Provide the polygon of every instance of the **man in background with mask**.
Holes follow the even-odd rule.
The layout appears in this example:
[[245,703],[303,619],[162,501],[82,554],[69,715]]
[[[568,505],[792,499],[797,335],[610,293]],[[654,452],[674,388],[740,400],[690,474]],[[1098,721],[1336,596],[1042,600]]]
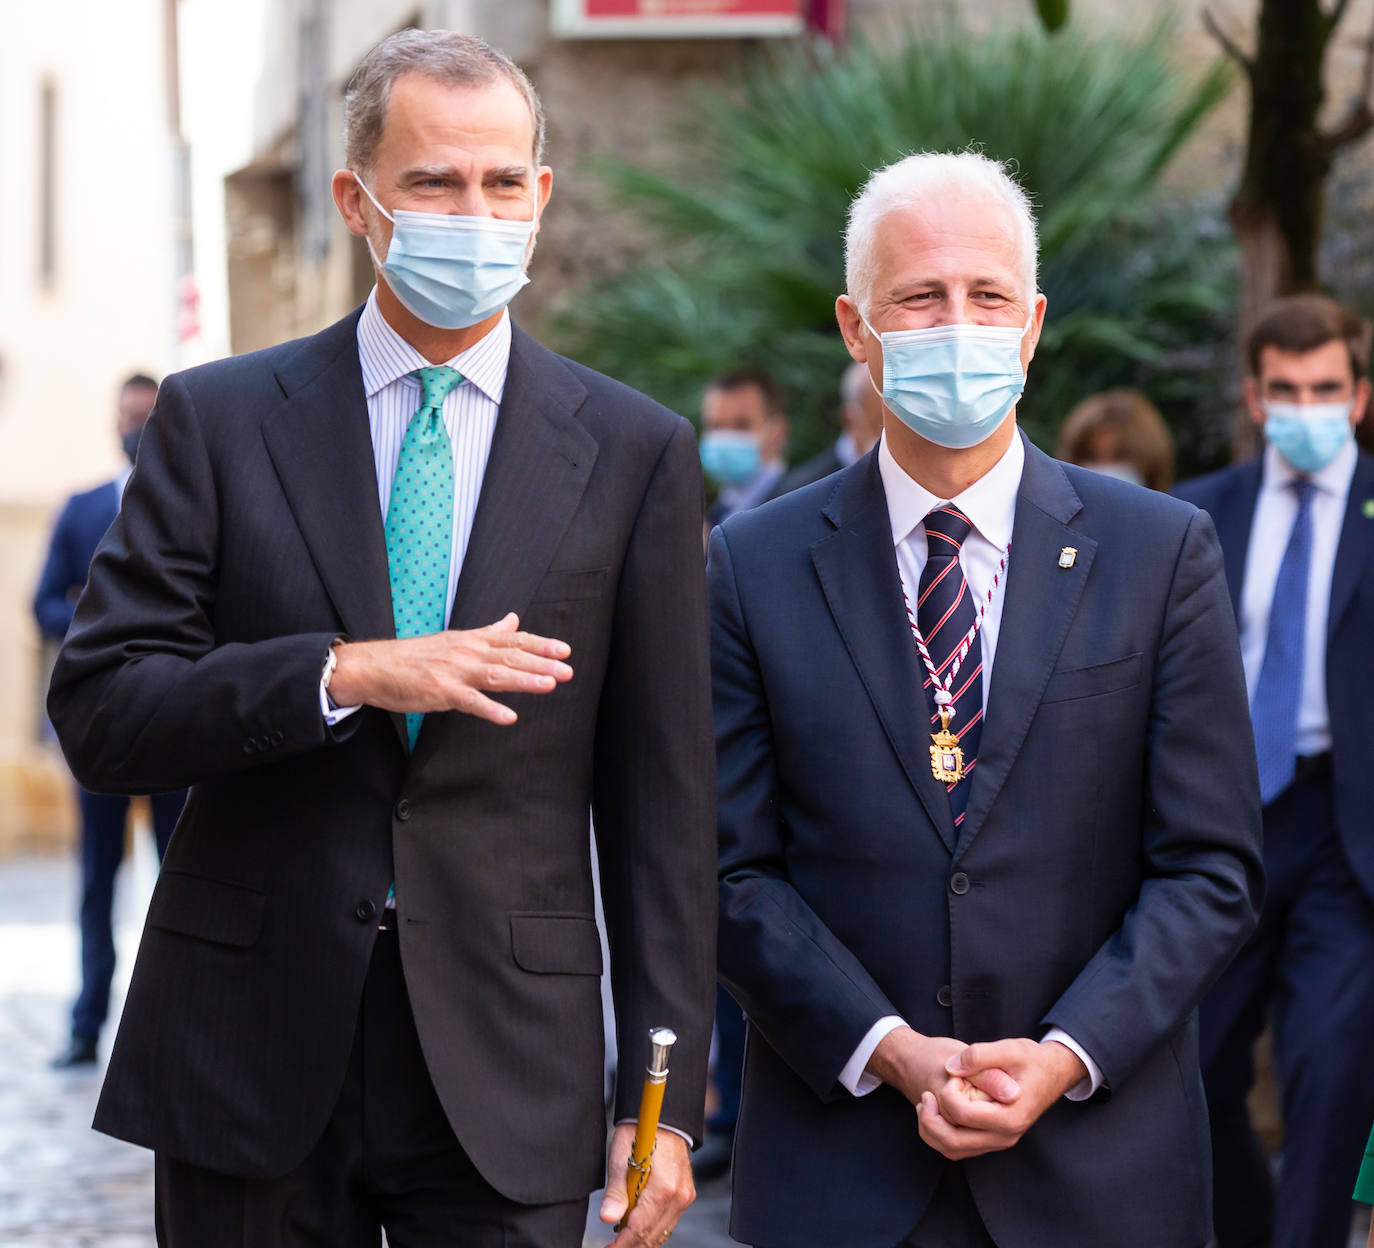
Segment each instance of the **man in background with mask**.
[[815,456],[787,472],[780,483],[777,492],[779,496],[821,479],[853,463],[872,449],[882,432],[883,397],[871,384],[866,365],[855,362],[848,366],[842,376],[840,390],[842,432],[833,443]]
[[407,29],[365,56],[346,92],[347,167],[332,180],[337,209],[372,252],[378,283],[363,308],[311,338],[168,378],[119,521],[102,546],[53,679],[49,712],[81,782],[119,792],[191,783],[191,796],[155,893],[95,1125],[156,1150],[158,1239],[163,1248],[313,1244],[510,1245],[570,1248],[581,1243],[589,1193],[606,1179],[600,955],[587,837],[594,810],[622,1060],[603,1220],[618,1219],[650,1027],[678,1032],[652,1173],[617,1245],[658,1245],[692,1197],[688,1139],[699,1139],[714,981],[713,799],[699,470],[692,426],[639,394],[548,351],[512,325],[505,307],[521,286],[554,175],[541,161],[544,125],[536,93],[519,67],[477,38]]
[[836,301],[841,332],[886,402],[879,451],[836,475],[726,522],[711,534],[712,667],[720,790],[720,971],[751,1025],[735,1157],[732,1236],[751,1245],[946,1248],[1203,1248],[1211,1232],[1206,1116],[1196,1054],[1195,1003],[1252,930],[1261,891],[1258,788],[1245,722],[1245,680],[1216,537],[1208,517],[1185,503],[1048,459],[1018,433],[1015,414],[1046,307],[1036,288],[1035,223],[1027,197],[998,162],[965,153],[911,156],[872,175],[851,208],[846,239],[847,292]]
[[785,470],[783,455],[789,434],[784,391],[772,375],[755,368],[741,368],[719,376],[707,385],[702,398],[700,455],[704,471],[719,491],[706,516],[712,526],[735,513],[761,504],[776,496]]
[[[77,785],[80,825],[81,899],[79,917],[81,940],[81,988],[73,1007],[69,1040],[52,1061],[53,1068],[64,1069],[95,1064],[100,1033],[106,1019],[115,962],[112,917],[115,877],[124,856],[129,797],[90,792]],[[131,375],[119,389],[117,431],[128,463],[113,480],[69,498],[56,523],[34,599],[35,614],[43,639],[60,644],[68,631],[97,546],[114,519],[133,470],[141,435],[157,398],[158,382],[142,373]],[[158,860],[163,856],[184,803],[185,791],[154,794],[149,801]]]
[[[1341,1248],[1349,1237],[1350,1196],[1374,1107],[1374,1077],[1367,1062],[1374,1045],[1374,644],[1374,461],[1356,448],[1352,432],[1368,409],[1367,326],[1327,298],[1303,294],[1278,301],[1262,316],[1248,338],[1246,402],[1267,443],[1262,456],[1178,487],[1178,494],[1210,512],[1221,540],[1246,672],[1264,815],[1264,857],[1269,890],[1256,933],[1201,1005],[1201,1052],[1212,1126],[1219,1248]],[[1284,1161],[1276,1193],[1245,1101],[1253,1081],[1252,1048],[1267,1022],[1272,1028],[1281,1096]]]

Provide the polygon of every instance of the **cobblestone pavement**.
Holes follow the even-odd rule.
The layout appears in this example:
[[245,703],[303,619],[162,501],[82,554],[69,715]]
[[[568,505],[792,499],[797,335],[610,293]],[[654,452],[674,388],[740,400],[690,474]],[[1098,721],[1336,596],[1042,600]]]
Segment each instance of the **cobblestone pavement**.
[[[64,858],[0,858],[0,1248],[153,1248],[151,1154],[98,1134],[89,1128],[103,1071],[52,1072],[46,1064],[65,1038],[70,1002],[77,986],[76,865]],[[155,870],[149,837],[138,836],[134,858],[122,870],[117,892],[116,929],[119,954],[113,1007],[116,1017]],[[674,1248],[727,1248],[728,1185],[721,1181],[705,1186],[672,1240]],[[608,1243],[611,1237],[594,1216],[599,1196],[590,1203],[586,1248]]]

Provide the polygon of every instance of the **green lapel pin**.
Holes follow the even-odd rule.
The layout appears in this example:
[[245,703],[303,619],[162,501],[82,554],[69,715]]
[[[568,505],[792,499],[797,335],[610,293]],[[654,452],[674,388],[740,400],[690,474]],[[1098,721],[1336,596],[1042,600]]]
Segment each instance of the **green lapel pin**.
[[1363,501],[1362,510],[1363,516],[1368,519],[1374,519],[1374,498],[1369,498]]

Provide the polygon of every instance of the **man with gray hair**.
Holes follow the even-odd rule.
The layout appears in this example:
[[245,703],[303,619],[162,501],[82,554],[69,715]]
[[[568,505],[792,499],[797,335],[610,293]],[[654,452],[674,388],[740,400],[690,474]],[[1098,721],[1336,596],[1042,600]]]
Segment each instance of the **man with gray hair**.
[[1198,1000],[1253,927],[1262,886],[1255,758],[1246,733],[1246,690],[1217,541],[1208,516],[1187,504],[1048,459],[1017,431],[1016,410],[1046,311],[1035,281],[1035,224],[1026,196],[998,162],[965,153],[914,155],[874,174],[852,206],[847,239],[847,290],[835,307],[847,348],[884,399],[884,433],[876,451],[838,474],[722,524],[710,537],[712,660],[720,792],[720,971],[751,1025],[735,1154],[732,1235],[762,1248],[844,1244],[848,1248],[1203,1248],[1211,1233],[1208,1137],[1193,1018]]
[[700,1136],[714,985],[713,795],[700,475],[692,426],[644,397],[545,349],[512,325],[506,306],[522,286],[554,175],[542,162],[543,115],[531,84],[512,62],[476,38],[408,29],[377,46],[358,68],[347,93],[347,166],[333,177],[334,202],[351,232],[367,240],[378,280],[364,307],[313,337],[167,379],[119,517],[99,551],[53,680],[49,712],[79,782],[101,792],[192,789],[155,892],[95,1125],[156,1150],[158,1244],[179,1248],[379,1245],[572,1247],[582,1242],[589,1193],[606,1179],[599,943],[586,828],[594,814],[622,1062],[603,1221],[620,1218],[648,1030],[666,1025],[678,1032],[653,1168],[617,1245],[659,1245],[693,1195],[687,1147]]
[[778,486],[777,497],[823,478],[853,463],[875,446],[882,431],[882,396],[872,387],[866,365],[854,362],[847,367],[841,377],[840,392],[841,405],[840,416],[842,431],[836,440],[819,453],[787,473]]

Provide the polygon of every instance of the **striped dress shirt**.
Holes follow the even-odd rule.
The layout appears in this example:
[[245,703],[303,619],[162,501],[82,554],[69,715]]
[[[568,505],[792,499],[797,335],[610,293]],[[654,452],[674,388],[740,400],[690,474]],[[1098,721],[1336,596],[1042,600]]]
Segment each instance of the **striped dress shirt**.
[[[444,397],[441,413],[454,455],[453,536],[446,595],[446,620],[451,614],[454,596],[469,541],[507,377],[512,334],[509,313],[504,311],[499,321],[482,339],[444,363],[460,372],[465,379]],[[358,322],[357,340],[371,436],[381,516],[385,524],[400,449],[409,421],[421,405],[421,388],[411,373],[431,363],[388,324],[379,309],[375,285]],[[322,680],[320,694],[322,712],[328,724],[336,724],[359,708],[330,706]]]

